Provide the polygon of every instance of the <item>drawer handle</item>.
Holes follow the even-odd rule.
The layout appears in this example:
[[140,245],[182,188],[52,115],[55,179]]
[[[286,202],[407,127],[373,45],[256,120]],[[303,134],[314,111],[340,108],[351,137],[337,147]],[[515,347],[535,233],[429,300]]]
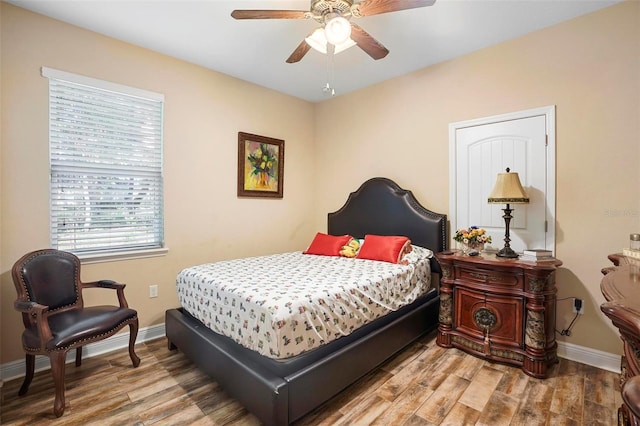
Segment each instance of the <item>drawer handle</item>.
[[489,335],[489,330],[487,327],[485,330],[485,335],[483,343],[483,351],[485,355],[490,356],[491,354],[491,343]]

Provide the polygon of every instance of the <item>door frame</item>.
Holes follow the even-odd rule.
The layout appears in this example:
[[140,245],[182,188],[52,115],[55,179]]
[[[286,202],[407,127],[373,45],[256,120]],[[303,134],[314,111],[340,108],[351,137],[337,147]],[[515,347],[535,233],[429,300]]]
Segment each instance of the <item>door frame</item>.
[[556,150],[555,105],[541,107],[492,116],[451,123],[449,125],[449,195],[450,239],[458,227],[457,222],[457,166],[456,133],[458,129],[522,119],[538,116],[545,116],[546,138],[546,151],[545,155],[546,171],[545,177],[546,227],[546,248],[552,250],[555,256],[555,217],[556,213],[555,206],[556,196],[555,192],[556,186],[556,160],[555,156]]

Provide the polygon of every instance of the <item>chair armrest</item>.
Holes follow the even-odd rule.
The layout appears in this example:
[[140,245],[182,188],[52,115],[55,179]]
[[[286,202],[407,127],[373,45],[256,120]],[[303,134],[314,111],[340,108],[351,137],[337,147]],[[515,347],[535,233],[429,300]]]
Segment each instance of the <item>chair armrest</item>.
[[126,286],[126,284],[119,283],[112,280],[101,280],[97,281],[89,282],[85,283],[81,283],[81,289],[88,288],[100,288],[113,289],[117,291],[117,295],[120,307],[124,308],[128,308],[128,304],[124,295],[124,289]]
[[48,306],[42,305],[32,301],[25,301],[17,300],[14,302],[14,306],[17,311],[28,314],[32,316],[37,316],[38,312],[43,313],[48,311]]
[[40,344],[40,350],[44,350],[48,341],[52,339],[52,334],[48,322],[49,307],[45,305],[42,305],[32,301],[15,300],[14,305],[15,309],[29,317],[28,323],[26,318],[23,316],[25,323],[25,327],[27,327],[29,322],[36,325]]
[[117,289],[115,290],[122,288],[123,290],[126,285],[124,284],[119,283],[112,280],[100,280],[98,281],[90,282],[86,283],[82,283],[82,286],[88,288],[102,288]]

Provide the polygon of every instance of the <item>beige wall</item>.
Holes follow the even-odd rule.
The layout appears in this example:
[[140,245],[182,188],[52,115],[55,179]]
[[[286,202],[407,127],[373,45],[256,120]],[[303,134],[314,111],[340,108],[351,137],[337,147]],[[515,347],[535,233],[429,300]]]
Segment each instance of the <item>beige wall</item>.
[[[371,176],[385,176],[412,190],[418,199],[431,210],[448,213],[449,207],[449,181],[448,123],[556,104],[557,156],[557,256],[565,262],[557,280],[559,298],[575,296],[585,299],[585,315],[577,321],[569,338],[559,336],[559,340],[611,353],[620,353],[620,341],[607,318],[598,309],[603,300],[599,288],[602,267],[610,265],[606,255],[628,247],[629,233],[640,229],[640,4],[634,1],[620,4],[586,16],[398,78],[358,92],[318,104],[315,116],[317,131],[315,142],[317,157],[316,225],[324,224],[324,213],[340,206],[346,193]],[[558,329],[566,327],[572,318],[570,299],[558,303]],[[333,119],[341,114],[350,118],[342,122]]]
[[[0,340],[3,363],[22,358],[18,344],[21,325],[12,305],[15,295],[9,272],[13,262],[25,252],[48,245],[47,81],[39,73],[43,65],[166,94],[165,128],[166,240],[170,250],[166,257],[84,266],[83,279],[110,278],[127,283],[128,302],[140,311],[142,327],[163,322],[164,310],[177,305],[174,287],[175,274],[185,266],[211,260],[303,248],[315,231],[326,228],[326,213],[340,208],[348,193],[372,176],[387,176],[412,191],[424,205],[435,211],[448,213],[448,123],[548,105],[557,105],[557,254],[565,263],[558,277],[559,297],[577,296],[586,299],[586,314],[576,323],[572,337],[560,340],[608,352],[619,352],[619,338],[597,307],[603,301],[599,291],[600,268],[607,265],[606,255],[627,245],[628,234],[640,230],[639,164],[640,158],[640,2],[629,2],[356,92],[314,105],[186,63],[101,36],[1,3],[1,96],[0,243]],[[235,197],[236,135],[239,130],[286,139],[284,200],[248,200]],[[570,322],[570,302],[561,300],[558,307],[558,329]],[[148,284],[160,285],[160,298],[148,299]],[[257,212],[270,226],[254,221]],[[340,111],[348,120],[334,120]]]
[[[14,261],[28,251],[49,246],[48,201],[48,80],[40,75],[40,67],[46,66],[165,94],[164,158],[165,170],[165,233],[169,254],[165,257],[87,265],[82,270],[83,280],[109,278],[127,283],[126,294],[130,305],[139,311],[142,327],[163,322],[165,309],[178,306],[174,278],[182,267],[212,260],[304,248],[316,231],[311,216],[314,199],[307,180],[314,172],[314,162],[308,154],[313,148],[313,105],[309,103],[184,62],[64,24],[0,2],[2,46],[2,133],[0,202],[2,206],[0,278],[1,362],[6,363],[23,357],[19,344],[22,325],[19,315],[12,306],[16,296],[9,271]],[[284,199],[238,199],[236,195],[237,131],[249,132],[285,140]],[[148,299],[149,284],[159,284],[159,298]],[[86,302],[104,301],[94,290]]]

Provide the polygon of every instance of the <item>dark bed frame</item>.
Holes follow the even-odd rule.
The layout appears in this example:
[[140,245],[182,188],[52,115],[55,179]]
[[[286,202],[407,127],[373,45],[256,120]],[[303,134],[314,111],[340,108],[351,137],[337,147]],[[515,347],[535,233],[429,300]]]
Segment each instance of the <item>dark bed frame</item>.
[[[362,327],[350,335],[341,338],[315,350],[284,361],[278,361],[265,357],[243,347],[226,337],[213,332],[181,308],[167,310],[166,315],[166,333],[169,349],[179,349],[202,370],[219,383],[226,392],[267,425],[287,425],[305,415],[378,366],[412,342],[436,328],[438,323],[439,296],[435,288],[412,304]],[[348,234],[361,239],[367,234],[408,236],[414,244],[439,252],[446,249],[446,215],[434,213],[421,206],[410,191],[401,188],[391,180],[384,178],[374,178],[364,182],[358,190],[350,194],[348,200],[340,210],[328,214],[328,233],[334,235]],[[439,274],[441,270],[434,257],[431,262],[432,271]]]

